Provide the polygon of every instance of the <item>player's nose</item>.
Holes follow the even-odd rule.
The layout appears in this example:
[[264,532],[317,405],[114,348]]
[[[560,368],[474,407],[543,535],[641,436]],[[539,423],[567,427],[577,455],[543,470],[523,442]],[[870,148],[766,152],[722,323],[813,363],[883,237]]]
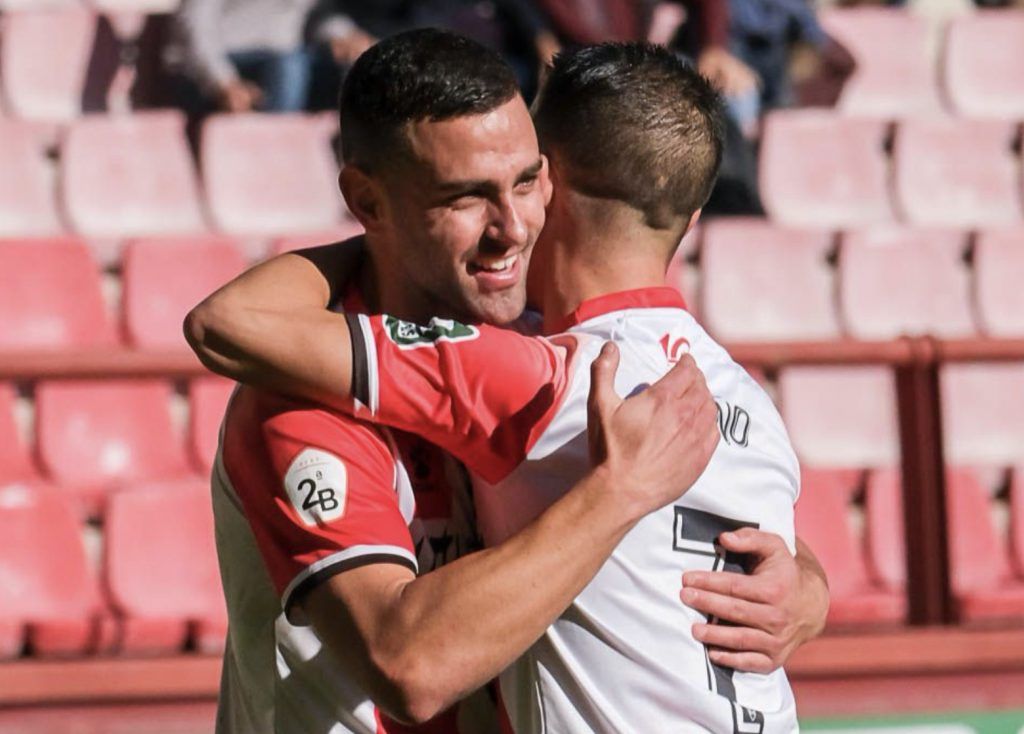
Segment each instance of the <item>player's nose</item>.
[[515,198],[504,196],[491,205],[489,215],[489,220],[485,235],[490,240],[510,248],[524,247],[527,243],[528,237],[528,229],[522,214],[517,208]]

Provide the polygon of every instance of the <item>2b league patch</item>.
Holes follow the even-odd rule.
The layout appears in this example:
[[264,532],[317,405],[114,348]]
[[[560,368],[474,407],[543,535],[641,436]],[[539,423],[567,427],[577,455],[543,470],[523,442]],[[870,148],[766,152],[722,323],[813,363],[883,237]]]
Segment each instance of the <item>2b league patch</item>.
[[310,526],[320,525],[335,521],[344,515],[347,496],[347,471],[342,461],[333,454],[315,448],[306,448],[293,460],[284,477],[284,487],[288,498],[305,525]]

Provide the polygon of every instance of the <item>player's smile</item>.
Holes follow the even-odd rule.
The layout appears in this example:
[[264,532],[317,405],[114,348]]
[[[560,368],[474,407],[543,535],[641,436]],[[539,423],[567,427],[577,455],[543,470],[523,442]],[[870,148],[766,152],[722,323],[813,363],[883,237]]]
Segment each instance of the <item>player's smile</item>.
[[481,292],[491,292],[505,289],[517,285],[523,277],[523,259],[521,251],[500,257],[486,256],[478,256],[468,263],[468,272],[475,280]]

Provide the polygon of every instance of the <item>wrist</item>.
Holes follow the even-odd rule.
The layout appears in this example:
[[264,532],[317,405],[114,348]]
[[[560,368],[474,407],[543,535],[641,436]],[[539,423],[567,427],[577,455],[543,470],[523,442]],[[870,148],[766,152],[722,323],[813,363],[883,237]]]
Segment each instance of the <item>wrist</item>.
[[648,513],[651,509],[640,500],[640,493],[632,490],[633,480],[626,471],[606,460],[592,469],[585,486],[591,496],[588,506],[598,509],[606,509],[621,526],[626,531]]

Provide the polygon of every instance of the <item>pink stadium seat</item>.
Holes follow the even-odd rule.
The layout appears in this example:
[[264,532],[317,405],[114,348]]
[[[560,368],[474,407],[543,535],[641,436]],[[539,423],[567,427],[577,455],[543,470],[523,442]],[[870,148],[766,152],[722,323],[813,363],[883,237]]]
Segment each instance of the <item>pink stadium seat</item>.
[[41,382],[36,389],[38,453],[49,476],[81,499],[87,512],[92,515],[100,508],[107,493],[118,488],[132,489],[143,480],[178,480],[190,475],[182,445],[171,424],[169,404],[171,393],[168,384],[159,380],[139,379],[135,380],[74,380]]
[[1011,122],[942,117],[902,121],[897,128],[894,149],[895,172],[894,177],[896,201],[902,218],[909,223],[926,226],[972,228],[1017,223],[1021,218],[1021,164],[1013,149],[1019,128]]
[[874,467],[898,465],[900,458],[898,418],[894,376],[889,368],[869,366],[830,367],[792,366],[781,371],[778,382],[781,412],[797,453],[803,463],[810,467]]
[[1024,280],[1024,226],[1014,229],[987,230],[979,233],[975,241],[973,256],[974,274],[974,286],[973,290],[977,317],[980,329],[989,337],[1024,337],[1024,288],[1020,288]]
[[278,238],[274,240],[269,255],[270,257],[293,251],[346,240],[364,234],[364,229],[358,221],[345,216],[340,226],[326,231],[291,235]]
[[[951,564],[951,585],[958,604],[961,618],[965,621],[1024,617],[1024,581],[1013,578],[1005,542],[998,534],[993,520],[989,493],[971,469],[949,469],[947,473],[947,517]],[[878,472],[869,479],[868,491],[884,497],[878,512],[886,510],[901,517],[902,501],[899,476],[895,471]],[[905,544],[903,532],[895,536],[895,548],[888,549],[889,556],[875,559],[875,567],[885,567],[885,576],[890,584],[905,584],[906,570],[904,565],[892,562],[895,557],[904,558]],[[877,516],[869,515],[868,522],[879,520]]]
[[705,325],[717,338],[727,341],[760,341],[833,339],[839,336],[834,293],[834,272],[829,260],[833,247],[833,238],[825,231],[797,230],[774,226],[763,220],[719,219],[705,225],[701,255],[702,281],[701,313]]
[[1024,363],[967,363],[943,365],[940,372],[940,382],[945,451],[944,456],[947,463],[954,465],[1006,467],[1024,462]]
[[35,123],[8,119],[0,119],[0,229],[9,237],[53,235],[61,230],[57,212],[55,176],[46,157],[44,134]]
[[211,213],[216,224],[222,231],[245,236],[279,236],[287,233],[332,230],[342,221],[343,202],[337,186],[337,169],[323,125],[305,115],[216,115],[206,122],[202,133],[201,156],[204,181]]
[[119,116],[86,116],[71,126],[63,147],[63,198],[70,221],[76,231],[92,239],[196,234],[204,230],[197,180],[184,134],[184,117],[174,110]]
[[0,350],[41,349],[110,345],[114,340],[114,333],[108,321],[101,293],[98,270],[87,249],[77,240],[63,239],[51,241],[0,241],[0,312],[4,325],[0,332]]
[[902,496],[902,479],[899,469],[888,468],[873,471],[868,474],[864,497],[865,521],[865,536],[869,570],[873,578],[885,588],[891,591],[901,591],[905,589],[907,574],[905,551],[905,535]]
[[6,13],[0,20],[0,34],[4,38],[0,50],[0,77],[9,109],[18,117],[47,120],[70,120],[81,113],[81,103],[88,62],[93,44],[96,24],[95,15],[80,4],[63,8]]
[[968,244],[966,234],[957,231],[889,229],[845,233],[840,251],[839,280],[840,307],[846,332],[857,339],[884,340],[907,334],[930,334],[945,338],[968,337],[975,333],[970,301],[970,272],[964,258]]
[[202,377],[192,381],[190,385],[190,446],[194,462],[204,475],[208,475],[213,466],[218,446],[220,427],[229,398],[235,386],[235,382],[217,377]]
[[945,53],[944,76],[946,94],[958,113],[974,117],[994,117],[1019,120],[1024,118],[1024,42],[1024,11],[1003,10],[983,10],[953,21],[948,28]]
[[154,486],[112,496],[106,516],[106,577],[114,607],[123,617],[122,651],[131,653],[179,650],[190,637],[201,652],[222,651],[227,624],[216,554],[209,490],[203,481],[180,487]]
[[60,494],[40,488],[13,486],[0,489],[0,553],[3,581],[0,585],[0,657],[18,656],[26,640],[34,653],[41,655],[63,655],[93,652],[103,647],[109,630],[100,597],[96,578],[88,564],[77,519],[66,498]]
[[844,87],[838,105],[839,109],[854,114],[889,118],[917,114],[938,112],[940,108],[937,71],[931,60],[928,45],[928,25],[926,20],[914,14],[897,9],[858,8],[830,10],[820,14],[821,22],[826,31],[844,45],[853,55],[858,66]]
[[134,241],[126,247],[123,262],[123,314],[127,341],[138,349],[183,350],[188,348],[182,334],[182,322],[188,311],[205,297],[245,269],[246,263],[242,253],[231,240],[212,236],[204,238]]
[[11,385],[0,382],[0,487],[11,484],[36,483],[40,478],[18,433],[14,414],[15,394]]
[[817,228],[855,227],[890,221],[892,217],[889,189],[888,163],[885,150],[887,124],[880,120],[838,117],[833,113],[816,110],[773,112],[765,117],[760,156],[760,188],[765,207],[772,219],[786,225]]
[[1016,466],[1012,473],[1010,489],[1010,546],[1013,564],[1018,578],[1024,578],[1024,466]]
[[796,533],[810,546],[826,571],[829,582],[831,600],[828,621],[833,624],[880,623],[899,623],[907,613],[904,594],[882,589],[871,582],[866,569],[865,558],[859,542],[849,523],[848,510],[849,489],[845,484],[847,474],[805,469],[802,473],[800,497],[796,506]]
[[703,237],[703,225],[698,225],[686,234],[669,264],[666,274],[666,283],[675,288],[683,295],[689,312],[697,318],[701,318],[699,299],[697,289],[698,273],[697,268],[694,264],[695,257]]

